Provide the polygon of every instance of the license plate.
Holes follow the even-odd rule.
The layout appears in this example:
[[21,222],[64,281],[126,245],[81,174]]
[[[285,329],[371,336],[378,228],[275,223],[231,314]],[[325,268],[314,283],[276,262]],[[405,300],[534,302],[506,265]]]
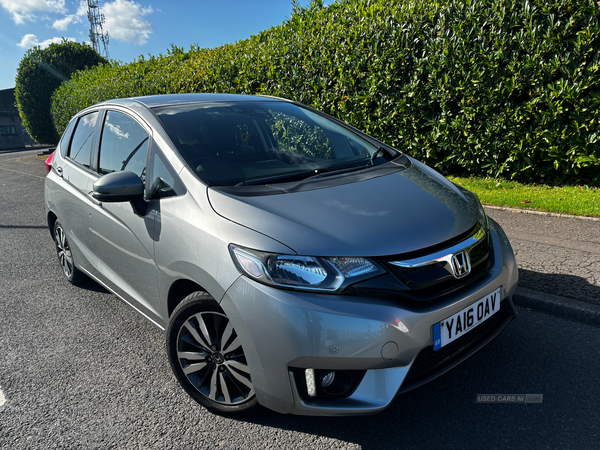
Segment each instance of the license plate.
[[434,352],[464,335],[499,311],[501,299],[501,287],[480,300],[449,317],[433,325]]

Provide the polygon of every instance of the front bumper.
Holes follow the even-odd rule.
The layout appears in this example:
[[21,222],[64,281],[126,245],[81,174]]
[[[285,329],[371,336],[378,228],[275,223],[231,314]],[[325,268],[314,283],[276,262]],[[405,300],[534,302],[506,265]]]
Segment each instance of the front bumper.
[[[429,381],[469,357],[497,335],[515,314],[512,298],[518,278],[513,251],[504,233],[496,223],[490,220],[495,261],[490,271],[455,296],[436,303],[415,307],[408,307],[386,299],[310,293],[275,289],[241,276],[225,294],[220,304],[234,325],[243,345],[257,397],[262,405],[279,412],[306,415],[349,415],[375,413],[387,408],[397,394]],[[461,345],[444,347],[433,355],[432,326],[485,296],[499,287],[502,288],[502,308],[494,322],[483,328],[494,316],[457,340]],[[307,368],[333,370],[366,371],[356,390],[347,398],[307,398],[302,392],[299,371],[292,368]],[[443,350],[448,354],[443,365],[436,360]]]

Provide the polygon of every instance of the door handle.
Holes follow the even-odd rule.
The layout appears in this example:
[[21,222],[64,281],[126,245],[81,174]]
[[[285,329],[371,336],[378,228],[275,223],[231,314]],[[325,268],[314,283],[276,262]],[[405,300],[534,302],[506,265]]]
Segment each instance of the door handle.
[[56,167],[56,171],[59,176],[62,177],[63,175],[63,171],[62,167]]

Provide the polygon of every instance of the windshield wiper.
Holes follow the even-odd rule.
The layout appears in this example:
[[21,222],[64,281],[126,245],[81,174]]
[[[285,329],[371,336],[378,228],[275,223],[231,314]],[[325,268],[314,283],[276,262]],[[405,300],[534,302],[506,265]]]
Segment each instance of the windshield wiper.
[[340,169],[332,170],[325,168],[314,169],[309,171],[303,171],[266,177],[243,181],[234,186],[242,186],[281,183],[291,181],[307,180],[319,177],[326,177],[349,172],[361,170],[372,166],[378,155],[384,153],[390,155],[393,159],[401,154],[401,153],[382,146],[378,148],[376,152],[370,157],[369,162],[365,165],[353,166]]
[[300,180],[309,177],[315,173],[315,169],[310,171],[306,171],[290,173],[272,176],[254,179],[250,180],[246,180],[236,184],[235,186],[258,185],[262,184],[279,183],[290,181]]
[[359,166],[355,166],[334,170],[323,169],[319,169],[315,170],[316,174],[305,179],[312,179],[318,177],[326,177],[349,172],[365,169],[368,166],[361,165]]

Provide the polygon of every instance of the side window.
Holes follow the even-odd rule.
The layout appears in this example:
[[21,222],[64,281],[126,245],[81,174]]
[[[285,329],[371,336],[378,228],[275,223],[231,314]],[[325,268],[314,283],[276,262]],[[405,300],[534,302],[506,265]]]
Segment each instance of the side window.
[[112,111],[108,111],[103,125],[99,153],[99,174],[105,174],[117,171],[131,171],[135,173],[145,182],[146,164],[149,136],[142,126],[129,116],[120,112]]
[[66,156],[67,149],[69,144],[69,142],[73,133],[74,128],[77,121],[75,120],[71,120],[71,121],[64,132],[59,143],[60,147],[60,152],[63,157]]
[[98,116],[98,112],[94,112],[81,117],[78,121],[77,126],[74,133],[69,152],[69,157],[75,161],[89,168],[90,160],[90,156],[93,138],[93,134]]
[[154,143],[150,164],[150,170],[149,175],[153,181],[148,191],[148,199],[157,198],[162,198],[181,195],[185,193],[185,189],[183,184],[170,165],[159,151],[157,146]]

